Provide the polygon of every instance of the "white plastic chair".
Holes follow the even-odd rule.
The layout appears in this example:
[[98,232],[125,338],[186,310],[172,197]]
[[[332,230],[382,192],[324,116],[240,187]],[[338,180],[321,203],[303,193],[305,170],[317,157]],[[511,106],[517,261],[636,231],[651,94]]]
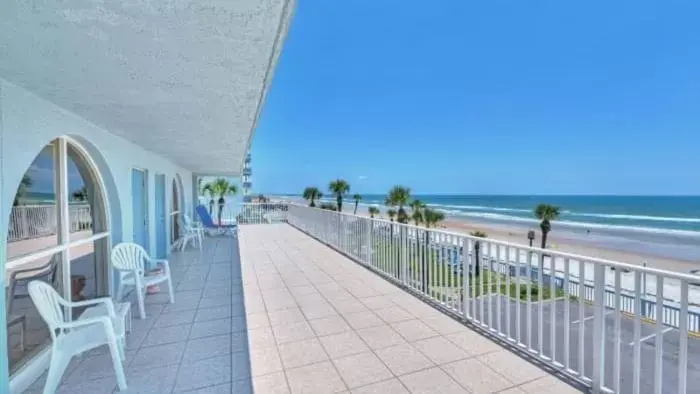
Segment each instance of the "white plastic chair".
[[[126,390],[127,386],[122,363],[124,357],[123,339],[125,331],[117,332],[113,323],[116,319],[114,307],[111,298],[103,298],[74,302],[65,301],[50,285],[41,281],[31,281],[28,286],[28,293],[39,313],[48,326],[52,340],[51,360],[43,394],[55,393],[61,380],[62,376],[72,357],[105,344],[109,346],[113,365],[120,390]],[[72,321],[66,321],[62,308],[67,307],[69,311],[76,307],[99,305],[106,308],[107,314],[103,316],[94,317]]]
[[181,217],[181,223],[184,230],[180,245],[181,251],[184,251],[188,243],[191,242],[201,250],[202,249],[202,245],[204,233],[204,228],[195,225],[192,221],[187,215],[183,214]]
[[[125,289],[131,286],[135,287],[138,301],[139,313],[141,319],[146,319],[145,306],[145,295],[146,287],[156,285],[167,281],[169,289],[170,302],[174,304],[174,290],[168,261],[163,259],[151,259],[141,245],[131,243],[122,243],[117,245],[112,249],[111,256],[111,261],[112,265],[120,274],[120,279],[117,294],[117,301],[123,298]],[[146,276],[146,263],[163,264],[163,272],[159,274]]]

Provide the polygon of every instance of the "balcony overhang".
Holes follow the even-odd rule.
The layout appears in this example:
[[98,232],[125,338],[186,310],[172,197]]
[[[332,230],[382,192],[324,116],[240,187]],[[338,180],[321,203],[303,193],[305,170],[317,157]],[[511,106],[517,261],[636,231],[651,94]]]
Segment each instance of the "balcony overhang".
[[239,174],[281,51],[295,5],[295,0],[257,0],[174,2],[167,0],[130,0],[117,2],[76,0],[45,2],[12,0],[3,4],[0,16],[0,77],[22,87],[47,100],[196,173]]

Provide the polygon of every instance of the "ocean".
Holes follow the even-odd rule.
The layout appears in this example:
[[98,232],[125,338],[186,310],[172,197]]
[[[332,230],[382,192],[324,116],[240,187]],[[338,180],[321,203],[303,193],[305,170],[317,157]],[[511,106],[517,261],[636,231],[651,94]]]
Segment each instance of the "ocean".
[[[528,223],[538,223],[532,212],[537,204],[545,203],[560,207],[561,214],[557,224],[565,226],[588,228],[626,228],[630,230],[657,230],[661,232],[674,231],[680,234],[687,232],[698,233],[693,235],[700,236],[700,196],[530,196],[444,195],[416,195],[414,197],[437,209],[441,210],[449,215],[498,221],[512,221]],[[363,203],[383,205],[385,195],[369,195],[363,197]]]
[[[539,230],[533,211],[537,204],[546,203],[560,207],[560,218],[552,224],[552,230],[558,237],[630,252],[636,252],[690,261],[700,262],[700,196],[557,196],[535,195],[429,195],[413,195],[429,206],[442,211],[451,219],[464,220],[471,222]],[[362,210],[371,205],[384,207],[385,194],[363,195]],[[324,197],[323,201],[334,201],[329,197]],[[352,201],[347,201],[346,206],[352,205]]]

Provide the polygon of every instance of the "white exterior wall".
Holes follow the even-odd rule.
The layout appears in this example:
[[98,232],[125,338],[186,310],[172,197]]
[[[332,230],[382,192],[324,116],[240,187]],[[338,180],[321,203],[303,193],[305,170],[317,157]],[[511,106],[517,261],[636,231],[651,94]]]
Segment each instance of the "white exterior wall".
[[[79,142],[95,163],[102,178],[109,205],[109,221],[113,244],[133,240],[131,177],[132,167],[148,170],[149,224],[149,247],[151,254],[155,253],[156,244],[155,223],[155,173],[166,174],[166,213],[172,211],[172,183],[177,173],[182,183],[181,193],[185,196],[181,208],[191,214],[192,200],[192,173],[153,153],[122,138],[118,137],[80,117],[48,102],[19,87],[0,79],[0,262],[2,266],[0,277],[0,289],[4,287],[7,229],[14,196],[22,177],[40,151],[52,140],[61,136],[68,136]],[[7,351],[2,345],[0,352],[0,394],[7,391]],[[6,343],[5,304],[4,291],[0,293],[0,343]],[[166,215],[167,225],[166,242],[170,242],[169,232],[171,215]]]
[[166,211],[171,212],[172,198],[171,194],[173,178],[179,174],[186,203],[182,207],[191,208],[191,173],[163,158],[113,134],[18,87],[0,80],[0,88],[2,108],[2,129],[3,149],[0,155],[3,164],[0,179],[2,183],[2,221],[0,227],[4,233],[7,229],[8,219],[15,193],[23,175],[39,152],[52,140],[60,136],[74,137],[85,148],[96,163],[104,181],[110,208],[110,216],[118,213],[119,217],[110,217],[113,243],[133,240],[131,173],[133,167],[148,170],[150,242],[148,247],[155,253],[155,189],[154,176],[158,173],[166,175]]

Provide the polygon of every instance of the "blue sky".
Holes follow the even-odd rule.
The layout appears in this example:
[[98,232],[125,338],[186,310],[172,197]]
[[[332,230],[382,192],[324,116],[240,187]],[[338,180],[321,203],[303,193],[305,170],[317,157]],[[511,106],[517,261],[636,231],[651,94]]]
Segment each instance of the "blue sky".
[[515,1],[493,0],[424,2],[357,0],[348,2],[328,1],[301,1],[299,5],[252,145],[255,190],[270,193],[299,192],[309,184],[325,189],[329,181],[339,176],[350,181],[353,191],[364,193],[383,192],[399,182],[419,193],[552,194],[700,194],[700,27],[697,23],[700,1]]

